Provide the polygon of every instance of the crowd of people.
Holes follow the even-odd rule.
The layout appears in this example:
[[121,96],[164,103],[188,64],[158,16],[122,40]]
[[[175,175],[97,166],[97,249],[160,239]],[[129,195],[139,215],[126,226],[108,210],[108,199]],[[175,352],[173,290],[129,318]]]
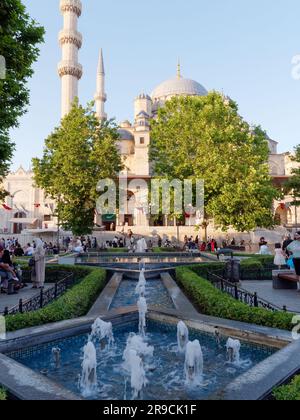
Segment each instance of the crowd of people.
[[[291,235],[285,236],[283,243],[276,243],[275,248],[274,265],[280,269],[284,266],[288,266],[289,268],[300,272],[300,232],[296,232],[293,239]],[[270,248],[268,243],[263,236],[259,242],[259,255],[267,255],[271,256],[273,253]]]
[[38,239],[31,244],[29,242],[23,249],[17,239],[14,238],[5,240],[3,237],[0,242],[0,292],[6,294],[15,294],[21,289],[28,286],[23,280],[23,273],[21,268],[18,264],[14,262],[14,257],[19,257],[26,256],[30,257],[29,264],[31,268],[32,289],[44,288],[45,277],[46,251],[49,245],[45,244],[41,239]]

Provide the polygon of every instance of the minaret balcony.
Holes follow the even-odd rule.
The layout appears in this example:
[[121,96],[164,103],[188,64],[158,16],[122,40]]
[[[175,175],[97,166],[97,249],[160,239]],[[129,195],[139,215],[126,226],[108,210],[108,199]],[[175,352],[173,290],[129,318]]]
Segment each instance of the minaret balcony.
[[65,44],[72,44],[76,45],[79,50],[82,46],[83,38],[81,33],[77,31],[67,30],[61,30],[59,34],[59,42],[61,46]]
[[81,15],[82,11],[82,4],[80,0],[60,0],[60,9],[62,13],[68,12],[72,12],[76,14],[78,17],[78,19]]
[[95,101],[97,101],[106,102],[107,100],[107,96],[106,94],[96,93],[94,97]]
[[83,74],[83,69],[82,65],[75,63],[71,61],[61,61],[58,66],[58,72],[60,77],[62,77],[68,75],[76,77],[78,80],[81,79],[81,78]]

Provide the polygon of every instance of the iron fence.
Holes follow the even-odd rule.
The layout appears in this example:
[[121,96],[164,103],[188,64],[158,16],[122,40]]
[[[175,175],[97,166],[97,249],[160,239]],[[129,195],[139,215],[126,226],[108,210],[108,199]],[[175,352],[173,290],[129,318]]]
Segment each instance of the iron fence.
[[207,278],[217,289],[231,296],[238,301],[246,304],[251,307],[261,308],[269,310],[274,312],[277,311],[287,311],[286,305],[281,308],[263,299],[258,297],[257,293],[252,293],[239,287],[237,284],[231,283],[226,280],[218,274],[212,272],[208,272]]
[[[44,288],[40,289],[40,292],[31,298],[27,300],[20,299],[19,304],[11,308],[6,307],[3,314],[5,316],[10,315],[21,314],[36,311],[46,306],[58,298],[66,292],[75,282],[75,273],[69,273],[57,272],[55,273],[51,273],[56,280],[54,286],[46,290]],[[49,278],[46,279],[49,281]]]

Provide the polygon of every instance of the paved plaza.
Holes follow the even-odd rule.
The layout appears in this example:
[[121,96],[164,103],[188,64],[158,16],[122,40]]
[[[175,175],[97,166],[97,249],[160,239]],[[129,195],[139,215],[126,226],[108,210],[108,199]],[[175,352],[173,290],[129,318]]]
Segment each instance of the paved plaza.
[[[32,289],[32,287],[30,283],[27,287],[21,290],[16,294],[11,295],[1,294],[0,297],[0,313],[3,313],[6,307],[10,309],[15,306],[19,304],[20,299],[23,299],[23,303],[30,299],[40,294],[40,291],[36,289]],[[50,283],[49,284],[45,284],[44,291],[46,291],[50,289],[50,288],[55,285]]]
[[300,293],[296,290],[274,290],[273,288],[272,281],[242,281],[242,288],[252,293],[256,292],[259,297],[277,306],[281,307],[286,306],[289,312],[296,312],[300,313]]

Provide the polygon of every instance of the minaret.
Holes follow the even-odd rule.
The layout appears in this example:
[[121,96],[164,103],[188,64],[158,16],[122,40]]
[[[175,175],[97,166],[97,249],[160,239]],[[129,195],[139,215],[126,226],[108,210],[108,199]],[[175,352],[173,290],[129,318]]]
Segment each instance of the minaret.
[[107,119],[107,115],[105,112],[105,103],[107,99],[107,96],[105,92],[105,75],[104,62],[102,48],[100,51],[97,72],[97,86],[96,93],[94,97],[96,106],[96,114],[99,120],[103,121]]
[[178,59],[177,70],[177,78],[180,79],[182,78],[181,73],[181,66],[180,59]]
[[62,50],[62,60],[59,64],[58,71],[62,83],[61,104],[61,114],[62,118],[70,112],[72,103],[77,96],[78,98],[78,82],[82,76],[82,67],[78,61],[78,52],[82,45],[82,35],[77,31],[78,19],[81,15],[82,9],[82,4],[80,0],[60,0],[60,9],[64,19],[64,27],[59,36],[59,40]]

